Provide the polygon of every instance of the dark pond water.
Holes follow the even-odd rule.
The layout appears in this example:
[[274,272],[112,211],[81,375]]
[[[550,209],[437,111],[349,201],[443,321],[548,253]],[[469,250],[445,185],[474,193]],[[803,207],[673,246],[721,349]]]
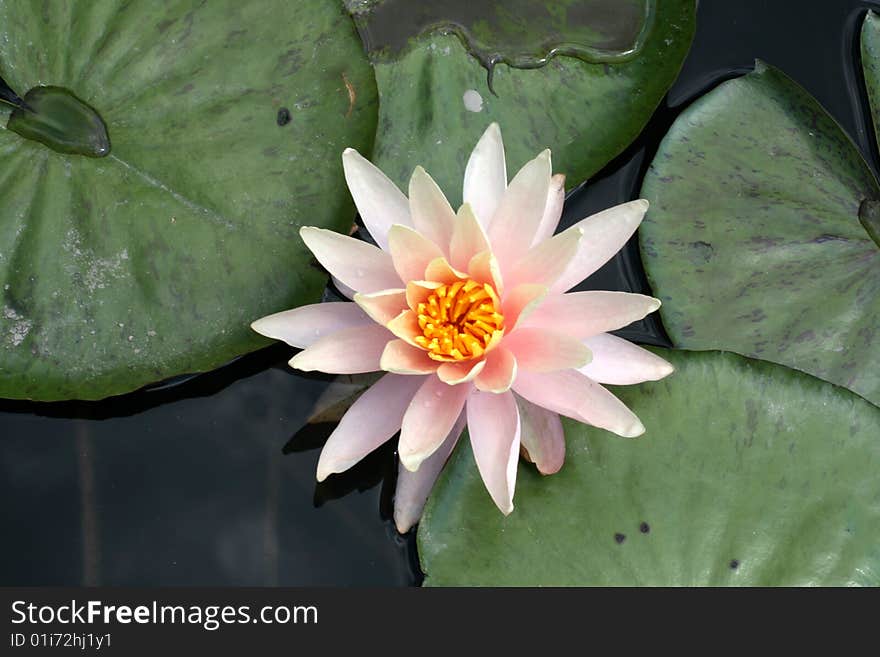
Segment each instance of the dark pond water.
[[[295,374],[285,366],[291,350],[277,346],[241,359],[219,371],[159,390],[144,391],[98,403],[42,404],[0,401],[0,492],[3,539],[0,543],[0,583],[7,585],[409,585],[420,582],[412,536],[398,537],[389,519],[396,457],[390,444],[346,474],[317,486],[313,476],[324,432],[305,432],[292,441],[328,380]],[[784,70],[819,99],[861,147],[871,163],[878,163],[855,62],[855,37],[858,18],[871,3],[843,0],[789,1],[782,0],[703,0],[700,4],[697,38],[678,82],[640,140],[585,188],[573,193],[566,204],[565,226],[592,212],[636,197],[642,172],[674,117],[689,101],[723,79],[749,69],[756,56]],[[642,291],[646,289],[633,244],[590,281],[590,287]],[[643,322],[625,333],[631,339],[662,344],[664,337],[658,326]]]

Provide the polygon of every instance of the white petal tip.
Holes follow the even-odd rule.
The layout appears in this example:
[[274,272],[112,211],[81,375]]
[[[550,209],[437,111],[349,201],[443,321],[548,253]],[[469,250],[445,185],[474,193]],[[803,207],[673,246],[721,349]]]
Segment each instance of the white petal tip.
[[307,358],[302,358],[303,352],[301,352],[288,361],[288,365],[292,368],[302,371],[310,372],[311,371],[315,371],[313,364],[308,362]]
[[413,228],[397,223],[393,223],[388,230],[388,234],[389,240],[392,235],[399,236],[409,233],[409,234],[418,233]]
[[360,156],[359,152],[355,149],[350,147],[344,149],[343,154],[344,157],[347,156],[349,157],[354,155],[356,156]]
[[646,430],[644,426],[641,422],[639,422],[631,426],[624,431],[619,434],[623,437],[628,438],[634,438],[642,436]]
[[647,212],[648,208],[649,210],[650,205],[649,201],[645,199],[639,199],[633,203],[641,207],[643,212]]
[[399,458],[402,465],[410,472],[416,472],[421,464],[424,460],[424,457],[418,454],[409,454],[399,453]]
[[254,331],[266,337],[272,338],[273,336],[269,335],[266,331],[266,323],[265,318],[261,318],[254,321],[250,324],[250,328]]
[[501,134],[500,125],[496,122],[492,122],[486,129],[480,139],[480,141],[488,137],[494,138],[500,140],[501,138]]
[[513,512],[514,508],[513,502],[509,502],[505,507],[499,507],[499,509],[502,513],[503,515],[508,516]]
[[399,521],[395,518],[395,526],[398,533],[402,535],[410,531],[415,524],[411,522]]
[[652,309],[648,312],[654,312],[659,309],[662,305],[662,303],[660,299],[653,298]]

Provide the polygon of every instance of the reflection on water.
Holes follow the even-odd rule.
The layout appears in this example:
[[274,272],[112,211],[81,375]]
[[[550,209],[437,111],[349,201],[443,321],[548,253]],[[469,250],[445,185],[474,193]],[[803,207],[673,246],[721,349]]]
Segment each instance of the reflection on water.
[[293,373],[285,367],[288,351],[280,346],[238,361],[227,369],[163,391],[138,393],[103,403],[36,404],[2,402],[0,420],[2,431],[2,495],[6,525],[0,563],[0,579],[4,584],[229,585],[409,584],[415,582],[404,539],[395,539],[391,523],[380,518],[381,481],[394,473],[393,451],[382,450],[349,475],[316,487],[317,445],[285,455],[283,449],[295,428],[301,425],[326,381]]
[[396,58],[406,51],[414,37],[434,31],[456,32],[470,51],[487,69],[502,61],[516,67],[533,68],[544,65],[552,56],[565,54],[591,62],[609,62],[632,58],[643,44],[654,16],[656,0],[560,0],[550,3],[527,0],[447,0],[441,3],[419,3],[408,0],[388,0],[361,2],[348,0],[365,47],[375,59]]
[[[38,404],[0,401],[0,497],[4,522],[0,556],[0,583],[7,585],[90,584],[127,585],[405,585],[419,582],[412,537],[398,538],[389,517],[395,467],[393,445],[387,445],[348,472],[317,486],[314,477],[316,462],[329,428],[316,426],[297,434],[328,380],[292,373],[285,365],[292,351],[282,345],[243,358],[223,369],[173,386],[95,403]],[[848,0],[803,2],[794,24],[787,3],[702,1],[695,45],[670,96],[671,107],[661,107],[641,139],[566,203],[565,227],[588,214],[636,196],[641,175],[679,109],[719,80],[750,67],[757,56],[784,70],[821,101],[876,164],[876,152],[861,103],[851,98],[860,88],[853,41],[860,12],[879,3]],[[584,287],[647,292],[636,245],[631,244]],[[652,319],[621,333],[635,341],[664,343],[662,332]]]

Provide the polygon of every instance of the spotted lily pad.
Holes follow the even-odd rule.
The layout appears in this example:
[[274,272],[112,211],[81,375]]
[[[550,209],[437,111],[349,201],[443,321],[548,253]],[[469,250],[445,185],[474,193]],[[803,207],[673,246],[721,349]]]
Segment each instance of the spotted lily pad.
[[[418,3],[405,0],[349,0],[373,56],[381,103],[374,161],[397,183],[405,186],[415,165],[423,164],[455,203],[459,201],[461,175],[469,150],[461,145],[474,144],[490,122],[497,121],[502,127],[511,173],[546,147],[553,150],[554,169],[566,173],[570,188],[592,175],[635,140],[677,75],[690,46],[695,27],[694,0],[568,0],[561,2],[476,3],[472,2]],[[492,70],[493,95],[487,82],[487,68]],[[529,68],[516,68],[496,62],[508,62]]]
[[661,317],[675,345],[692,349],[725,349],[787,365],[848,388],[880,405],[880,250],[867,229],[876,221],[880,188],[860,153],[840,127],[808,93],[779,71],[759,62],[752,74],[724,83],[689,107],[676,121],[659,148],[641,193],[652,205],[639,231],[643,260],[653,291],[663,302]]
[[[253,318],[318,299],[326,280],[299,239],[298,228],[305,224],[345,230],[355,214],[344,184],[340,156],[345,147],[371,150],[377,115],[376,83],[351,17],[339,3],[328,0],[180,3],[57,0],[50,3],[17,2],[0,4],[0,74],[22,98],[33,88],[64,88],[99,114],[109,134],[110,154],[99,158],[65,154],[0,126],[0,155],[5,166],[0,177],[0,396],[37,399],[96,398],[121,393],[176,374],[207,370],[266,343],[248,328]],[[0,125],[5,127],[11,107],[3,106]],[[37,123],[17,110],[28,128]]]
[[514,512],[506,518],[497,512],[482,484],[466,440],[461,441],[430,499],[417,536],[427,585],[880,585],[880,434],[880,409],[844,389],[787,368],[722,352],[659,351],[678,371],[663,381],[616,389],[622,401],[639,415],[648,429],[643,437],[629,441],[577,422],[565,421],[567,460],[560,473],[545,477],[520,462]]

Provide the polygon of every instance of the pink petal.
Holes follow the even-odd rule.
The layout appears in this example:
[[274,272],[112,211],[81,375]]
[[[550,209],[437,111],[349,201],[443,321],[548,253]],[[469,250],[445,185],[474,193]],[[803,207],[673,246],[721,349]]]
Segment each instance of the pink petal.
[[380,359],[385,346],[393,337],[386,328],[377,324],[371,324],[341,330],[321,338],[291,359],[290,366],[303,371],[319,371],[327,373],[344,374],[364,373],[380,370]]
[[380,170],[354,150],[349,148],[343,152],[343,165],[346,181],[359,213],[369,233],[382,249],[387,249],[387,233],[393,224],[412,226],[408,200],[392,181]]
[[403,418],[399,448],[400,462],[411,471],[416,471],[422,462],[437,450],[449,432],[461,412],[471,386],[466,385],[456,386],[448,385],[435,376],[430,376],[419,389],[413,398]]
[[394,520],[398,532],[405,533],[419,521],[432,488],[458,441],[466,423],[466,415],[463,411],[439,449],[424,461],[416,472],[411,472],[400,464],[398,470],[398,475],[394,501]]
[[514,329],[539,307],[548,291],[547,287],[539,285],[523,284],[509,291],[503,299],[503,312],[505,320],[505,325],[510,332]]
[[347,328],[370,325],[372,321],[357,305],[346,302],[331,302],[309,305],[273,314],[254,321],[250,326],[253,330],[269,338],[281,340],[294,347],[305,348],[325,336]]
[[520,439],[520,420],[513,394],[509,391],[501,394],[489,393],[473,390],[468,398],[467,406],[468,428],[475,461],[486,488],[498,508],[506,515],[512,512]]
[[611,208],[582,220],[567,230],[583,229],[584,238],[576,256],[552,287],[550,292],[564,292],[572,288],[595,272],[618,252],[626,243],[638,227],[648,209],[648,200],[638,200]]
[[556,235],[532,248],[514,266],[507,269],[502,268],[506,283],[510,288],[523,284],[536,284],[545,286],[553,290],[557,279],[563,274],[571,261],[577,253],[582,243],[582,234],[577,230],[570,230]]
[[469,277],[475,281],[481,283],[486,283],[491,284],[498,295],[502,295],[504,290],[502,278],[499,266],[497,260],[489,250],[475,255],[470,261],[467,268]]
[[563,370],[551,373],[519,372],[513,387],[515,392],[529,401],[547,409],[609,431],[624,437],[635,437],[644,433],[645,429],[640,420],[621,402],[609,391],[576,370]]
[[417,314],[411,310],[406,310],[397,317],[386,324],[386,328],[397,337],[402,339],[412,345],[418,347],[414,339],[415,337],[423,335],[421,327],[419,326]]
[[437,371],[438,378],[445,383],[449,385],[456,385],[471,381],[481,373],[485,366],[485,359],[456,362],[454,363],[450,362],[442,364]]
[[387,342],[380,360],[380,368],[385,371],[406,375],[434,373],[440,364],[429,357],[426,351],[409,344],[404,340],[398,339]]
[[534,239],[543,216],[547,200],[551,174],[550,153],[548,149],[534,159],[524,165],[510,183],[487,230],[493,250],[501,265],[502,271],[506,275],[508,268],[522,257]]
[[471,205],[480,223],[485,227],[490,224],[503,197],[507,186],[507,178],[505,156],[501,133],[497,123],[492,123],[485,131],[471,154],[466,167],[463,185],[463,201]]
[[442,286],[442,283],[425,281],[411,281],[407,283],[406,294],[406,298],[407,304],[412,311],[417,311],[419,303],[423,303],[427,301],[428,297],[437,289]]
[[400,428],[405,411],[417,390],[424,382],[424,377],[401,376],[388,373],[363,393],[347,411],[327,441],[320,455],[317,470],[317,481],[322,481],[331,474],[345,471],[392,437]]
[[409,187],[409,199],[412,222],[416,230],[431,241],[444,249],[449,245],[452,235],[455,218],[455,213],[440,188],[421,166],[417,166],[410,180]]
[[425,271],[424,279],[433,282],[438,282],[444,284],[451,284],[459,280],[463,280],[467,278],[467,274],[452,267],[445,258],[437,258],[430,262]]
[[563,294],[552,294],[523,322],[523,326],[546,328],[567,334],[579,340],[601,333],[627,326],[633,322],[643,318],[660,307],[660,301],[654,298],[638,294],[608,291],[585,291]]
[[551,237],[554,233],[558,225],[562,215],[565,196],[565,176],[561,174],[552,175],[547,201],[541,221],[532,244],[533,246]]
[[354,290],[346,285],[340,280],[334,276],[331,275],[331,277],[333,284],[337,289],[341,295],[353,300],[356,293]]
[[384,325],[408,308],[405,289],[392,289],[368,294],[356,293],[354,299],[356,305],[363,309],[365,313],[377,323]]
[[515,355],[519,370],[538,372],[546,372],[583,367],[592,358],[589,349],[579,340],[569,335],[541,328],[523,327],[504,337],[503,345]]
[[598,383],[617,385],[628,385],[663,379],[674,371],[674,367],[662,358],[617,336],[604,333],[587,338],[584,342],[593,354],[593,360],[578,370]]
[[496,394],[505,392],[510,389],[517,375],[517,362],[513,354],[503,346],[499,346],[487,353],[485,360],[486,364],[475,380],[475,387],[482,391]]
[[527,459],[534,463],[541,474],[548,475],[558,472],[564,463],[565,453],[565,439],[562,424],[558,414],[536,405],[517,395],[516,399],[521,423],[521,445],[527,453]]
[[476,218],[470,205],[463,204],[456,215],[453,233],[450,245],[450,256],[449,261],[452,266],[462,270],[466,269],[470,261],[476,254],[490,250],[488,238],[483,228]]
[[430,262],[437,258],[442,258],[443,254],[438,246],[414,230],[405,226],[395,225],[388,231],[388,249],[391,255],[395,269],[402,281],[423,280],[426,268]]
[[403,286],[395,270],[390,256],[375,246],[360,240],[327,230],[311,227],[303,227],[300,231],[301,237],[320,263],[335,277],[345,285],[357,292],[370,293]]

